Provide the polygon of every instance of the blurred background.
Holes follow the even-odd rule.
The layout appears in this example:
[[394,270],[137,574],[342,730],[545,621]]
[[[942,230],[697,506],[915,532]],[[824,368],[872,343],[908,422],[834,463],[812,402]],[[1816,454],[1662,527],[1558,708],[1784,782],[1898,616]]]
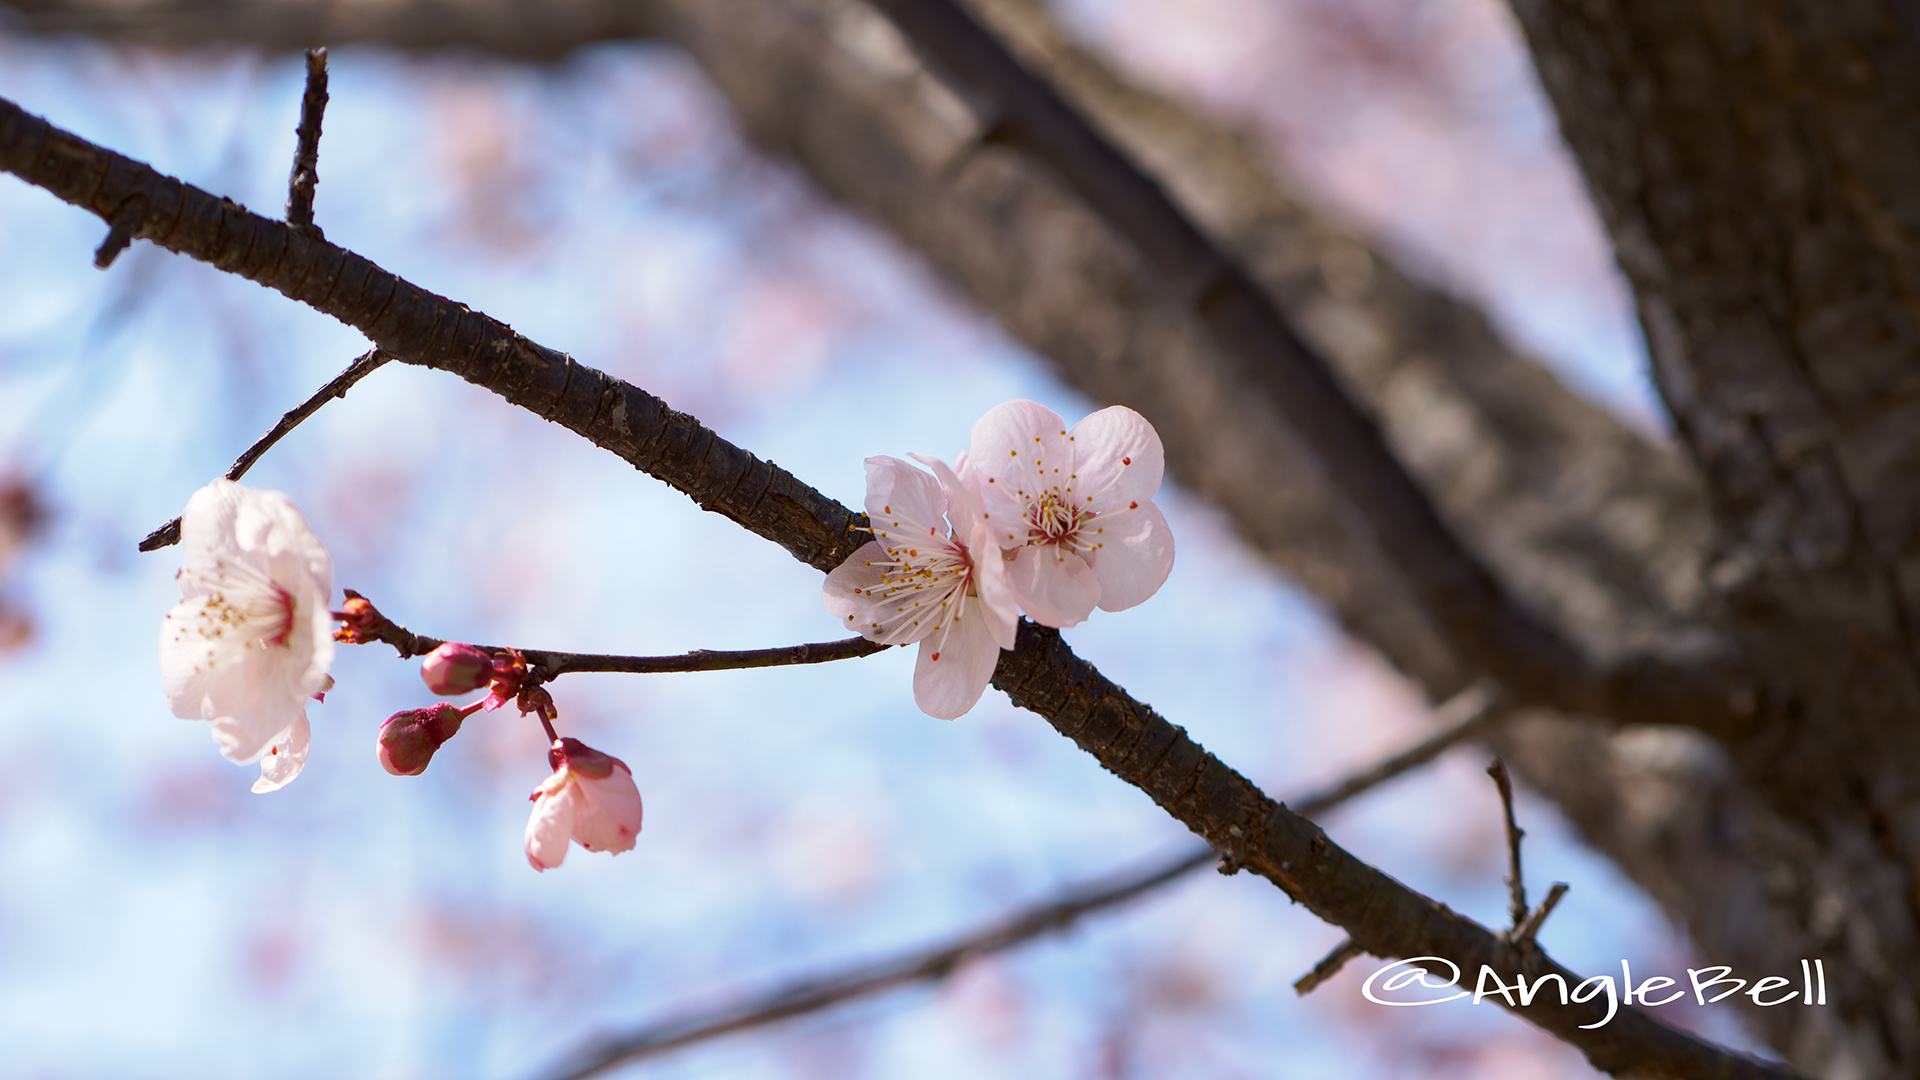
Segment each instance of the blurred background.
[[[587,1041],[950,935],[1093,877],[1159,860],[1193,842],[1180,826],[996,690],[959,722],[931,721],[911,704],[911,650],[833,665],[700,675],[571,675],[553,684],[563,729],[631,765],[648,806],[639,847],[616,858],[573,850],[560,870],[536,875],[521,854],[529,791],[548,773],[537,723],[503,712],[477,717],[420,778],[389,777],[372,753],[382,719],[430,701],[414,666],[381,647],[342,647],[300,779],[265,797],[161,698],[155,649],[179,554],[134,549],[267,427],[368,347],[358,335],[276,294],[141,243],[96,272],[97,219],[7,176],[0,179],[0,940],[0,1074],[27,1077],[540,1077]],[[860,506],[866,455],[958,454],[981,412],[1029,396],[1074,420],[1094,408],[877,228],[821,199],[796,170],[752,151],[696,64],[669,46],[599,45],[547,66],[336,47],[316,214],[329,239],[648,390],[848,505]],[[1238,125],[1315,200],[1372,234],[1431,281],[1470,297],[1578,389],[1651,431],[1660,427],[1628,303],[1504,7],[1494,0],[1069,0],[1059,21],[1138,80]],[[321,411],[254,467],[246,483],[288,492],[333,554],[336,578],[412,629],[435,636],[574,651],[658,653],[781,645],[841,636],[819,599],[820,575],[590,445],[451,376],[391,364]],[[1388,1011],[1360,997],[1368,959],[1303,1000],[1289,986],[1342,938],[1261,880],[1201,873],[947,979],[630,1067],[645,1077],[1572,1077],[1593,1075],[1577,1053],[1488,1006]],[[1066,632],[1075,650],[1279,799],[1313,791],[1421,737],[1428,724],[1421,698],[1238,542],[1219,514],[1174,487],[1160,497],[1180,545],[1173,577],[1152,601]],[[11,36],[0,18],[0,94],[68,130],[274,217],[283,205],[303,64],[234,50],[165,54],[82,39]],[[1501,815],[1482,749],[1466,748],[1327,817],[1333,838],[1404,882],[1491,926],[1506,919]],[[1575,970],[1682,973],[1689,948],[1650,903],[1523,790],[1528,881],[1573,884],[1541,940]],[[1674,1007],[1659,1015],[1745,1046],[1731,1018]]]

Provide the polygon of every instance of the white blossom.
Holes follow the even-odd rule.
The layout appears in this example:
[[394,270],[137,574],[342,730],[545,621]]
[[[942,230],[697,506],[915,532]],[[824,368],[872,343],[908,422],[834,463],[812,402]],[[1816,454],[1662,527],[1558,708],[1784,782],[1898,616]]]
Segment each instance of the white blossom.
[[222,755],[241,764],[261,758],[261,777],[253,790],[271,791],[292,780],[306,761],[310,731],[305,712],[307,702],[332,685],[327,673],[334,651],[330,616],[331,574],[329,557],[289,498],[278,492],[250,490],[228,480],[217,480],[192,496],[182,517],[183,566],[178,576],[183,599],[165,618],[159,640],[163,687],[176,716],[209,721]]

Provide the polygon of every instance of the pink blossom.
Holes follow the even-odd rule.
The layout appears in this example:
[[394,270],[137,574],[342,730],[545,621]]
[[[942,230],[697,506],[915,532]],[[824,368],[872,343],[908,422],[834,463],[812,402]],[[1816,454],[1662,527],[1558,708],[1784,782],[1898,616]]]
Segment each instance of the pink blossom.
[[984,505],[985,517],[999,545],[1016,553],[1007,568],[1010,585],[1021,607],[1038,622],[1057,627],[1076,626],[1097,606],[1112,612],[1137,605],[1157,591],[1170,572],[1175,552],[1170,529],[1152,498],[1160,486],[1164,465],[1163,446],[1151,425],[1135,411],[1118,405],[1093,413],[1068,430],[1059,415],[1032,401],[1014,400],[991,409],[974,427],[966,464]]
[[540,871],[561,866],[570,839],[590,851],[606,851],[616,854],[631,850],[642,825],[642,800],[627,765],[570,737],[557,739],[548,754],[554,773],[531,793],[534,806],[526,832],[526,853],[531,866]]
[[915,456],[935,472],[932,477],[895,457],[868,457],[866,506],[876,540],[861,547],[827,577],[823,592],[827,608],[868,639],[888,645],[920,642],[914,679],[915,701],[924,712],[939,719],[956,719],[974,706],[990,681],[1001,649],[1012,647],[1018,615],[999,549],[986,525],[976,494],[943,462]]
[[310,732],[305,703],[332,685],[327,673],[334,650],[328,606],[332,580],[328,555],[290,500],[282,493],[253,490],[219,479],[192,496],[182,517],[183,567],[177,577],[184,598],[164,619],[159,642],[163,687],[176,716],[209,721],[223,756],[240,763],[261,759],[262,776],[254,791],[274,791],[295,777],[306,760]]

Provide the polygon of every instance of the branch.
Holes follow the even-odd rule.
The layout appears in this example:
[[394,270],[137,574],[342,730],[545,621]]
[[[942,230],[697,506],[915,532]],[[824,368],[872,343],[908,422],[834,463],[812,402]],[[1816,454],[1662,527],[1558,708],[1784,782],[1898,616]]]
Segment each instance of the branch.
[[[450,371],[580,435],[823,571],[836,566],[863,542],[859,516],[780,469],[754,457],[644,391],[529,341],[496,320],[406,282],[361,257],[84,141],[0,99],[0,167],[108,221],[137,193],[148,200],[134,235],[281,291],[363,332],[397,360]],[[1023,622],[1013,650],[1002,652],[993,682],[1018,705],[1033,710],[1233,861],[1266,877],[1319,916],[1346,929],[1360,947],[1377,956],[1448,956],[1472,971],[1484,963],[1502,974],[1564,972],[1535,950],[1521,955],[1509,941],[1408,888],[1337,847],[1311,822],[1289,811],[1071,652],[1054,631]],[[1582,1050],[1597,1068],[1644,1077],[1790,1077],[1791,1073],[1711,1045],[1630,1008],[1601,1028],[1597,1002],[1558,1004],[1544,996],[1511,1010]]]
[[1335,487],[1365,519],[1373,536],[1411,585],[1424,611],[1472,669],[1490,672],[1528,702],[1607,716],[1630,710],[1634,718],[1728,732],[1745,720],[1731,709],[1722,665],[1673,664],[1652,653],[1606,669],[1590,663],[1571,642],[1513,597],[1444,522],[1428,496],[1390,450],[1376,423],[1342,388],[1325,358],[1300,338],[1244,268],[1206,236],[1156,183],[952,0],[872,0],[931,65],[947,76],[980,118],[983,142],[1012,147],[1045,164],[1097,214],[1129,240],[1158,272],[1163,290],[1185,298],[1223,353],[1237,362],[1243,383],[1266,397],[1310,446]]
[[320,40],[335,46],[366,42],[404,50],[468,49],[526,61],[551,62],[587,45],[651,35],[657,28],[653,5],[624,0],[570,0],[566,3],[528,4],[521,0],[369,0],[347,4],[329,0],[157,0],[133,4],[103,0],[5,0],[20,15],[5,24],[39,34],[74,33],[165,48],[202,48],[215,43],[241,44],[273,51],[298,51]]
[[328,99],[327,50],[323,47],[306,50],[306,80],[299,123],[296,129],[296,148],[289,180],[289,197],[286,210],[286,219],[290,225],[318,238],[323,234],[314,223],[313,208],[317,176],[317,156],[323,116]]
[[[242,453],[225,475],[227,480],[238,481],[266,451],[330,400],[344,397],[349,388],[394,357],[376,349],[360,357],[303,403],[287,413],[273,428]],[[138,544],[138,550],[148,552],[178,543],[181,535],[181,519],[177,517],[152,532]]]
[[[661,656],[587,654],[475,644],[471,647],[493,654],[512,651],[527,662],[531,674],[523,686],[538,686],[562,674],[584,672],[648,674],[732,670],[821,663],[872,655],[892,647],[858,637],[826,642],[748,650],[694,650],[684,654]],[[334,617],[350,625],[336,633],[336,639],[352,644],[385,643],[395,648],[402,659],[422,656],[447,643],[444,639],[415,634],[382,614],[358,592],[347,588],[348,612]]]

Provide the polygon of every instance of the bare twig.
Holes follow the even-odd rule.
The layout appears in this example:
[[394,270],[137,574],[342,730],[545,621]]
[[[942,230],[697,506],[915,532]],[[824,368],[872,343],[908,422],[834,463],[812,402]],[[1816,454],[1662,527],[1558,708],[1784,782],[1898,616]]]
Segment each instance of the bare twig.
[[1517,823],[1513,807],[1513,791],[1510,776],[1502,760],[1496,756],[1486,770],[1495,783],[1501,797],[1509,855],[1510,873],[1504,880],[1510,891],[1510,912],[1515,932],[1525,923],[1528,914],[1521,860],[1521,841],[1525,834]]
[[324,111],[328,101],[327,49],[321,47],[306,50],[306,80],[296,134],[297,141],[289,181],[289,195],[286,210],[286,221],[294,228],[316,238],[324,234],[314,222],[313,206],[317,182],[317,156]]
[[[864,542],[860,516],[779,468],[761,461],[652,395],[522,337],[497,320],[407,282],[355,254],[248,211],[55,128],[0,97],[0,168],[107,219],[136,191],[153,200],[135,234],[281,291],[360,330],[397,359],[454,372],[612,452],[825,572]],[[1002,652],[992,680],[1018,706],[1030,709],[1219,850],[1244,849],[1244,863],[1375,955],[1445,957],[1465,968],[1536,978],[1555,973],[1575,984],[1580,976],[1423,896],[1345,851],[1312,823],[1271,800],[1254,784],[1073,653],[1053,630],[1022,622],[1013,649]],[[1782,1078],[1793,1072],[1722,1048],[1668,1026],[1638,1007],[1602,1021],[1602,1004],[1541,998],[1508,1008],[1577,1048],[1599,1069],[1645,1077]],[[1673,715],[1710,728],[1726,707],[1724,698]]]
[[1292,984],[1298,996],[1305,996],[1338,974],[1348,962],[1364,954],[1363,950],[1349,938],[1345,938],[1307,973]]
[[1554,882],[1543,902],[1528,915],[1525,921],[1513,932],[1512,937],[1515,943],[1524,947],[1532,945],[1543,923],[1571,887],[1566,882]]
[[96,268],[106,270],[130,244],[140,223],[145,217],[147,198],[137,193],[128,198],[111,217],[109,232],[96,251],[94,260]]
[[[872,655],[892,647],[858,637],[825,642],[749,650],[696,650],[683,654],[655,656],[588,654],[532,649],[514,649],[526,662],[530,672],[523,686],[537,686],[566,673],[595,672],[644,674],[730,670],[823,663]],[[395,647],[401,658],[424,656],[447,641],[413,633],[385,616],[355,590],[345,589],[350,614],[335,617],[352,620],[353,633],[342,630],[335,636],[352,644],[384,643]],[[476,644],[472,647],[494,654],[508,651],[508,647]]]
[[[228,480],[238,481],[264,453],[329,400],[344,397],[347,391],[360,380],[392,359],[391,355],[376,349],[360,357],[303,403],[287,413],[273,428],[242,453],[225,475]],[[139,543],[139,550],[145,553],[180,542],[181,519],[177,517],[155,530]]]

